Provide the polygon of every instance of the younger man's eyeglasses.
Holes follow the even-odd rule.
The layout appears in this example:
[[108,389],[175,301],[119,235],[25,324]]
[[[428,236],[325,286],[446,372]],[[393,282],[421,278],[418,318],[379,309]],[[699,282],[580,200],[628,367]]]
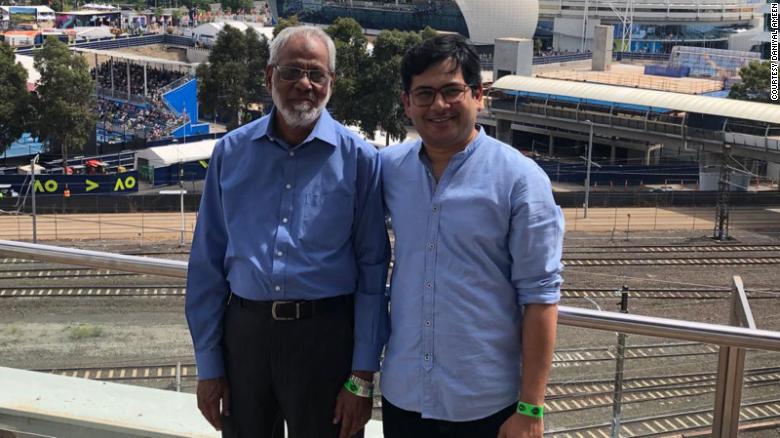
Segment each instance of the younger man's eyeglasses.
[[297,82],[305,75],[309,80],[311,82],[318,85],[324,85],[330,78],[330,74],[320,69],[302,69],[297,67],[291,66],[278,65],[274,67],[279,74],[281,80],[291,82]]
[[419,87],[410,92],[411,100],[414,105],[421,107],[426,107],[432,105],[436,98],[437,94],[441,94],[445,102],[451,104],[457,103],[463,101],[468,90],[473,90],[474,88],[466,84],[451,84],[440,88],[426,87]]

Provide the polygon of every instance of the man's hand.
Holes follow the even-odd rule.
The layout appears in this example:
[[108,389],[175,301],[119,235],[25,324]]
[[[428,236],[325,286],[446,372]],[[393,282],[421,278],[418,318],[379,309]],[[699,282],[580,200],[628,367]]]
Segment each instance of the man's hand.
[[[222,430],[221,414],[228,416],[230,415],[230,393],[228,383],[224,377],[212,379],[199,380],[197,387],[197,399],[198,407],[202,414],[211,425],[218,431]],[[220,408],[220,401],[221,403],[221,411]]]
[[541,438],[543,435],[544,427],[542,418],[534,418],[515,413],[504,422],[499,431],[498,438]]
[[[353,436],[364,427],[371,418],[373,402],[372,398],[356,396],[347,390],[342,388],[337,398],[333,424],[341,423],[339,438],[348,438]],[[354,372],[355,375],[365,380],[369,380],[373,379],[373,373],[369,372]]]

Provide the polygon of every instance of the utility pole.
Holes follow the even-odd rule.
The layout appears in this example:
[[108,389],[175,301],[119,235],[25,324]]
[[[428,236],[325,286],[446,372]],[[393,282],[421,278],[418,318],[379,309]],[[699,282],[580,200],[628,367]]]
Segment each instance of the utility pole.
[[731,147],[724,142],[718,187],[718,196],[716,208],[715,226],[713,234],[713,239],[720,241],[726,241],[729,237],[729,218],[730,214],[729,207],[729,195],[731,180],[730,182],[731,171],[729,165],[731,154]]
[[593,139],[593,123],[589,120],[584,121],[589,125],[589,138],[587,156],[587,161],[585,187],[584,215],[584,219],[588,217],[589,198],[590,186],[590,179],[592,159]]
[[[625,349],[626,335],[622,332],[618,334],[618,340],[616,360],[616,365],[615,380],[613,396],[613,412],[611,438],[619,438],[622,409],[623,378],[625,355]],[[623,285],[621,291],[620,313],[628,313],[628,299],[629,289],[626,285]]]

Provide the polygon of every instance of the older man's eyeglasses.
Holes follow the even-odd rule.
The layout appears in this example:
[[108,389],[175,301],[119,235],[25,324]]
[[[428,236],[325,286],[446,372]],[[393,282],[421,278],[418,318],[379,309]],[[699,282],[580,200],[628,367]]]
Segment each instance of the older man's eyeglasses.
[[302,69],[297,67],[291,66],[278,65],[274,67],[279,74],[281,80],[291,82],[298,82],[304,75],[308,77],[309,81],[315,84],[322,85],[326,83],[330,78],[330,74],[327,72],[320,69]]
[[468,90],[473,90],[473,87],[466,84],[451,84],[440,88],[426,87],[420,87],[413,90],[410,94],[412,103],[417,106],[422,107],[426,107],[432,105],[436,98],[437,94],[441,94],[445,102],[452,104],[463,101]]

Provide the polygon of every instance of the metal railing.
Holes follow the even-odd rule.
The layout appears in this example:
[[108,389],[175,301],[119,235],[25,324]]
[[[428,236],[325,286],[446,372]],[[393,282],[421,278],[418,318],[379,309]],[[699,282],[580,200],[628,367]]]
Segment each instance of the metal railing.
[[[745,349],[758,349],[780,352],[780,332],[755,329],[741,282],[735,278],[735,314],[732,318],[732,326],[704,323],[613,312],[592,310],[560,305],[558,319],[560,325],[597,330],[713,344],[720,346],[723,365],[718,367],[718,389],[715,397],[713,435],[722,438],[735,436],[739,421],[738,411],[742,384],[742,369]],[[48,262],[180,278],[186,278],[187,262],[108,253],[12,241],[0,240],[0,256],[25,258]],[[742,363],[732,357],[741,356]]]

